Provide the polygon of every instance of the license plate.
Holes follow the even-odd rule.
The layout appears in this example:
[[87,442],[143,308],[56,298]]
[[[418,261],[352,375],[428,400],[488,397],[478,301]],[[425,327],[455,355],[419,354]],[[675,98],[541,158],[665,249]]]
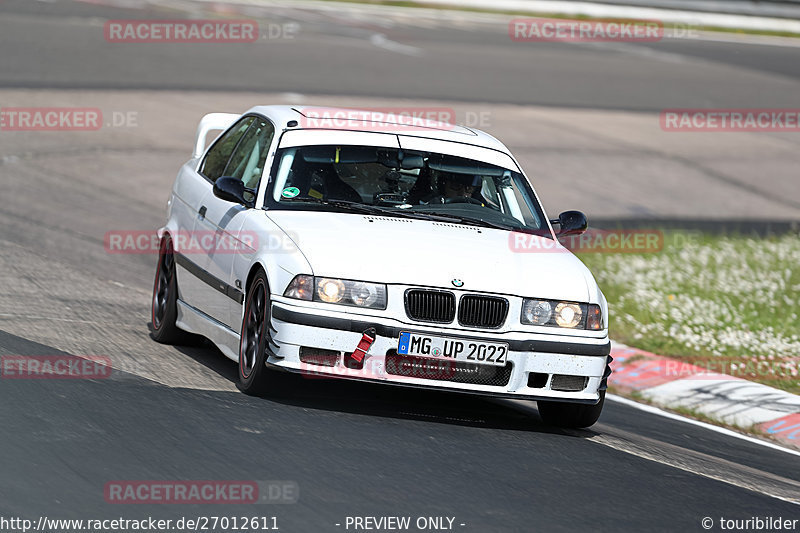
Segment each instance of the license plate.
[[420,356],[468,362],[478,364],[501,366],[506,364],[509,346],[505,343],[498,343],[479,341],[461,338],[453,338],[425,335],[407,332],[400,332],[397,354],[405,355]]

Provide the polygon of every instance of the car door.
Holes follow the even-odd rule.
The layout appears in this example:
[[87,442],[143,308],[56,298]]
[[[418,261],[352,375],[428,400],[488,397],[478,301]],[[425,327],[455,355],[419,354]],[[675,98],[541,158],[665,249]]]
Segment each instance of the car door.
[[208,150],[196,169],[192,170],[190,176],[193,189],[187,199],[185,209],[190,217],[175,237],[176,260],[181,299],[189,305],[218,320],[217,316],[209,312],[211,300],[208,295],[214,291],[211,280],[205,269],[207,261],[207,242],[203,242],[202,236],[196,233],[198,223],[204,215],[203,200],[212,191],[213,183],[217,177],[221,176],[235,148],[254,120],[254,117],[248,116],[237,121],[224,133],[220,136]]
[[213,235],[214,246],[208,250],[203,267],[210,279],[218,280],[212,290],[207,295],[207,313],[230,328],[238,330],[243,296],[243,280],[231,279],[234,254],[253,254],[257,243],[257,235],[241,235],[241,229],[255,199],[275,130],[271,122],[264,117],[255,117],[248,129],[237,144],[221,176],[236,178],[243,182],[246,189],[245,198],[250,203],[246,206],[218,198],[210,190],[203,199],[201,207],[205,215],[200,217],[196,226],[197,233],[202,236]]

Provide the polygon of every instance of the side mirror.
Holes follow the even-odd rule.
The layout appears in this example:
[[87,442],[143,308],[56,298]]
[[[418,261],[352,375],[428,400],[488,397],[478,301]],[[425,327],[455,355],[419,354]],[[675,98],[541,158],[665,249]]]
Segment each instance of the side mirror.
[[557,237],[572,235],[579,235],[585,232],[588,228],[588,222],[586,216],[581,211],[569,210],[561,213],[557,219],[550,221],[554,224],[559,224],[560,229],[557,233]]
[[253,203],[245,199],[245,193],[255,194],[252,190],[245,188],[244,183],[240,180],[236,178],[227,176],[223,176],[214,181],[213,192],[215,196],[223,200],[244,205],[250,207]]

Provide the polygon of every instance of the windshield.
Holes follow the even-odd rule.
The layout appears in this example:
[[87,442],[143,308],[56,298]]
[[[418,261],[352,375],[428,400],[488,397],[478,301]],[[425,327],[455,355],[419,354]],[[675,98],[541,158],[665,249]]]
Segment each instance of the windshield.
[[427,217],[512,230],[533,231],[549,236],[546,221],[532,190],[522,174],[484,162],[443,154],[382,147],[329,145],[286,148],[277,153],[275,178],[268,189],[268,205],[272,208],[294,208],[339,211],[344,209],[396,216]]

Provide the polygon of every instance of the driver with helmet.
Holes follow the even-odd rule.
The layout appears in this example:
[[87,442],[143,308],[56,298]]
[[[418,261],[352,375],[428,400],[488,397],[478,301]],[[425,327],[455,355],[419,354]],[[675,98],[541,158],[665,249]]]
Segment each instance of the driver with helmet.
[[479,200],[474,198],[473,194],[480,186],[482,182],[481,176],[445,172],[441,172],[439,175],[437,191],[427,198],[423,199],[422,203],[432,204],[441,203],[452,203],[454,200],[465,199],[461,201],[469,202],[471,198],[474,203],[484,203]]

